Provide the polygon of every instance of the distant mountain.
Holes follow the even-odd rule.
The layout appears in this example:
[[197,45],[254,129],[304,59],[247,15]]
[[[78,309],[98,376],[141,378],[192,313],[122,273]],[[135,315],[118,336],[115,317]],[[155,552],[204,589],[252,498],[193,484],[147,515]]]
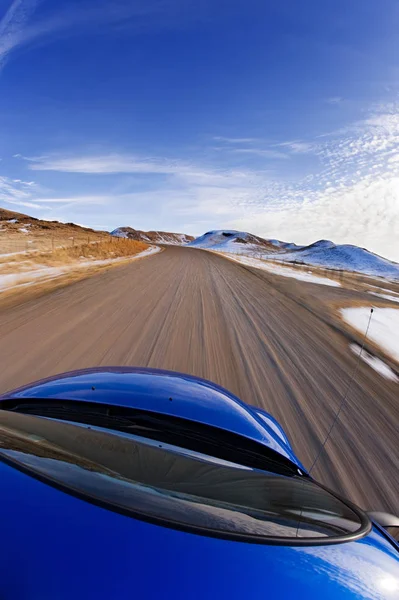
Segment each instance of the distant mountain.
[[188,245],[194,247],[223,252],[242,254],[286,262],[305,264],[338,270],[344,270],[362,273],[373,276],[399,280],[399,264],[388,260],[365,249],[352,245],[337,245],[328,240],[321,240],[307,246],[299,246],[293,243],[289,243],[274,239],[265,239],[246,232],[231,230],[218,230],[208,232],[192,241]]
[[189,243],[195,237],[184,234],[159,231],[147,231],[136,230],[130,227],[119,227],[111,232],[112,236],[132,239],[149,243],[158,243],[172,245],[184,245]]
[[386,278],[399,279],[399,264],[388,260],[363,248],[353,245],[337,245],[328,240],[321,240],[312,244],[293,251],[285,251],[279,258],[282,260],[292,262],[302,262],[307,264],[341,270],[353,271]]
[[40,219],[24,214],[0,208],[0,256],[9,255],[22,252],[33,251],[48,252],[62,246],[66,247],[111,239],[109,233],[104,231],[98,231],[73,223],[64,223],[57,221],[49,221]]
[[2,230],[18,231],[21,226],[30,227],[37,230],[67,229],[71,229],[83,230],[87,232],[100,233],[106,236],[110,235],[105,232],[98,232],[92,229],[73,223],[64,223],[57,221],[52,221],[42,220],[25,214],[12,211],[6,209],[0,208],[0,224]]
[[194,247],[234,253],[253,253],[262,251],[271,253],[275,252],[279,252],[279,246],[276,244],[284,244],[275,240],[266,240],[262,238],[246,232],[233,230],[214,230],[206,233],[190,242],[188,245]]
[[83,235],[85,236],[93,234],[96,238],[101,237],[108,238],[110,234],[104,231],[99,231],[70,222],[66,223],[39,219],[25,214],[12,211],[6,209],[0,208],[0,231],[3,236],[6,234],[11,235],[28,234],[37,235],[41,234],[50,236],[58,233],[74,235]]

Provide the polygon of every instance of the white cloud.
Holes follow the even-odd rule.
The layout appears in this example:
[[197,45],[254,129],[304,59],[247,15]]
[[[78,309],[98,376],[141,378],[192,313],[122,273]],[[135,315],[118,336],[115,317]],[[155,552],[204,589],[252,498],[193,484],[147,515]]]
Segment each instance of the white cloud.
[[[96,156],[50,156],[30,157],[26,165],[29,170],[40,171],[46,170],[97,175],[118,174],[117,188],[97,196],[93,193],[75,197],[38,197],[38,191],[9,181],[0,186],[0,200],[5,194],[5,185],[12,200],[36,202],[49,207],[58,206],[67,213],[79,211],[79,218],[87,222],[94,219],[92,206],[97,205],[95,218],[107,216],[119,225],[130,224],[138,228],[166,228],[182,230],[184,224],[191,223],[191,233],[200,234],[203,228],[235,228],[248,230],[263,236],[308,244],[320,238],[328,238],[338,243],[354,243],[391,259],[399,260],[399,106],[378,107],[365,119],[317,143],[294,140],[281,143],[288,152],[304,152],[309,149],[297,144],[310,144],[316,162],[313,172],[297,180],[272,177],[268,171],[248,168],[225,168],[185,161],[118,153]],[[120,184],[124,173],[146,175],[151,189],[146,189],[140,176],[140,189],[136,187],[136,178],[129,176],[127,186]],[[233,150],[237,158],[243,150],[259,150],[255,148],[233,148],[228,149],[229,156]]]
[[289,159],[289,156],[285,153],[274,150],[267,149],[251,148],[236,148],[231,151],[237,153],[246,154],[250,154],[259,156],[272,159]]
[[7,11],[0,21],[0,69],[6,61],[8,55],[11,51],[15,47],[22,43],[24,39],[24,29],[28,21],[39,3],[39,0],[13,0],[10,5]]
[[300,141],[286,141],[288,142],[283,142],[275,145],[286,148],[293,153],[308,153],[314,151],[315,145],[312,143]]
[[231,144],[254,143],[258,141],[260,141],[255,138],[249,138],[251,137],[245,138],[246,137],[240,138],[236,138],[220,136],[215,136],[214,135],[213,140],[223,142],[227,144]]
[[33,161],[37,160],[35,158],[31,158],[18,153],[12,156],[13,158],[22,159],[28,161]]
[[59,204],[70,205],[74,204],[87,205],[107,205],[111,204],[113,200],[113,196],[103,196],[100,195],[96,196],[83,196],[61,197],[50,198],[46,197],[43,197],[36,199],[43,204]]
[[201,166],[177,159],[154,158],[138,157],[134,155],[122,154],[110,154],[97,156],[78,156],[70,157],[52,156],[32,158],[26,158],[29,162],[28,169],[36,171],[52,171],[87,174],[131,174],[168,175],[181,182],[198,186],[210,185],[217,186],[227,184],[231,187],[239,185],[248,185],[249,181],[260,180],[260,176],[254,171],[249,171],[245,169],[226,169]]
[[211,0],[204,0],[200,5],[194,0],[148,0],[144,1],[122,0],[70,0],[64,3],[53,3],[52,11],[45,17],[37,13],[35,20],[30,19],[42,0],[13,0],[8,10],[0,22],[0,69],[13,51],[38,40],[49,43],[55,37],[80,34],[98,30],[109,31],[116,27],[121,35],[125,29],[129,34],[140,33],[147,30],[173,28],[194,20],[204,18],[212,6]]
[[376,181],[366,178],[351,186],[321,190],[310,199],[306,198],[299,202],[289,202],[273,210],[259,207],[248,211],[244,217],[229,221],[228,227],[242,229],[267,237],[276,237],[286,241],[294,241],[300,244],[308,244],[320,239],[332,239],[337,243],[349,243],[365,247],[383,256],[399,262],[399,176]]
[[133,155],[111,154],[106,155],[94,156],[84,156],[62,157],[56,155],[40,157],[19,157],[25,160],[29,161],[29,169],[37,171],[52,171],[76,173],[100,174],[137,173],[168,174],[175,173],[183,169],[190,169],[190,165],[185,165],[180,161],[169,161],[165,159],[141,158]]
[[6,205],[10,204],[16,206],[38,209],[43,207],[35,201],[36,199],[32,196],[32,192],[35,188],[35,182],[27,182],[20,180],[14,180],[0,175],[0,202]]
[[33,202],[19,201],[13,201],[9,200],[7,201],[10,205],[11,204],[28,208],[38,209],[42,209],[45,208],[41,205]]
[[322,163],[322,168],[292,185],[276,186],[265,195],[264,200],[253,202],[244,218],[234,219],[228,225],[232,227],[248,229],[260,235],[275,237],[300,243],[311,243],[317,238],[329,238],[338,243],[351,243],[362,246],[399,262],[399,105],[389,105],[378,109],[365,119],[336,134],[326,142],[317,146],[317,153]]
[[10,200],[14,201],[19,200],[29,199],[31,195],[30,191],[26,189],[22,182],[15,182],[7,177],[0,176],[0,199],[5,201]]

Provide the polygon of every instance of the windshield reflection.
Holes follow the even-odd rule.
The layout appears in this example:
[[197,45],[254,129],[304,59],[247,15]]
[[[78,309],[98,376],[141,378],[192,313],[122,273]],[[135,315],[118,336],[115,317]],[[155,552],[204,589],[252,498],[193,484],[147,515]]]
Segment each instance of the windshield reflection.
[[345,535],[359,530],[361,522],[356,513],[331,494],[305,477],[289,477],[254,469],[243,469],[232,464],[218,463],[213,459],[163,444],[147,443],[140,438],[107,430],[7,411],[0,411],[0,455],[38,476],[46,477],[51,483],[61,485],[66,490],[106,504],[111,508],[127,511],[138,517],[153,518],[172,524],[214,531],[280,538],[325,538]]

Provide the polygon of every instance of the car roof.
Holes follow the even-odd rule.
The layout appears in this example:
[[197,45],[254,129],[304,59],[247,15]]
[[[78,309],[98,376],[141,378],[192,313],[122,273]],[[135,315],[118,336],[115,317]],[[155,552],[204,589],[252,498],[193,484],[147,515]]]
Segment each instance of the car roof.
[[109,367],[80,370],[48,378],[20,388],[0,397],[0,401],[6,398],[10,399],[47,398],[104,403],[152,411],[171,416],[179,417],[215,427],[241,435],[275,451],[289,460],[301,469],[305,470],[291,448],[284,440],[272,422],[268,424],[254,409],[223,388],[211,382],[197,377],[170,371],[128,367]]

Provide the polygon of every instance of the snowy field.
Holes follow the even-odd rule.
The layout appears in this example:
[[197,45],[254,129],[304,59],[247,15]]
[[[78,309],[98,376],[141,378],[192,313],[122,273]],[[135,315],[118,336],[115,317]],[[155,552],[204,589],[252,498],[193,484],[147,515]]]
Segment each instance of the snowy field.
[[[399,362],[399,309],[393,308],[378,308],[374,310],[368,334],[369,339],[376,343],[382,350],[388,354],[395,360]],[[370,308],[366,307],[358,308],[345,308],[340,311],[343,318],[347,323],[362,334],[366,332],[368,322],[370,314]]]
[[194,247],[226,253],[245,255],[252,258],[302,264],[328,269],[357,272],[366,275],[395,281],[399,281],[399,264],[388,260],[371,252],[366,249],[347,244],[339,245],[327,240],[320,240],[307,246],[299,246],[293,243],[288,243],[273,239],[263,239],[243,231],[229,230],[216,230],[208,232],[192,241],[188,245]]
[[248,256],[236,255],[237,254],[223,253],[231,259],[242,264],[264,270],[276,275],[292,278],[305,282],[336,287],[340,287],[340,283],[329,278],[314,275],[311,271],[306,272],[298,269],[283,266],[275,265],[264,260],[253,258]]
[[126,256],[113,259],[93,260],[88,260],[72,263],[69,265],[61,267],[51,267],[35,265],[35,269],[26,270],[13,273],[0,274],[0,293],[16,288],[20,288],[33,285],[39,282],[46,282],[52,280],[76,270],[99,266],[110,265],[138,259],[160,252],[161,248],[154,246],[136,255],[130,257]]
[[[377,357],[373,356],[363,349],[361,355],[361,359],[372,368],[382,376],[390,381],[399,382],[399,378],[392,370],[389,366]],[[358,356],[361,350],[360,346],[356,344],[350,344],[350,348],[355,355]]]
[[399,296],[395,296],[383,293],[375,292],[369,292],[369,293],[381,298],[386,299],[390,301],[399,303]]

